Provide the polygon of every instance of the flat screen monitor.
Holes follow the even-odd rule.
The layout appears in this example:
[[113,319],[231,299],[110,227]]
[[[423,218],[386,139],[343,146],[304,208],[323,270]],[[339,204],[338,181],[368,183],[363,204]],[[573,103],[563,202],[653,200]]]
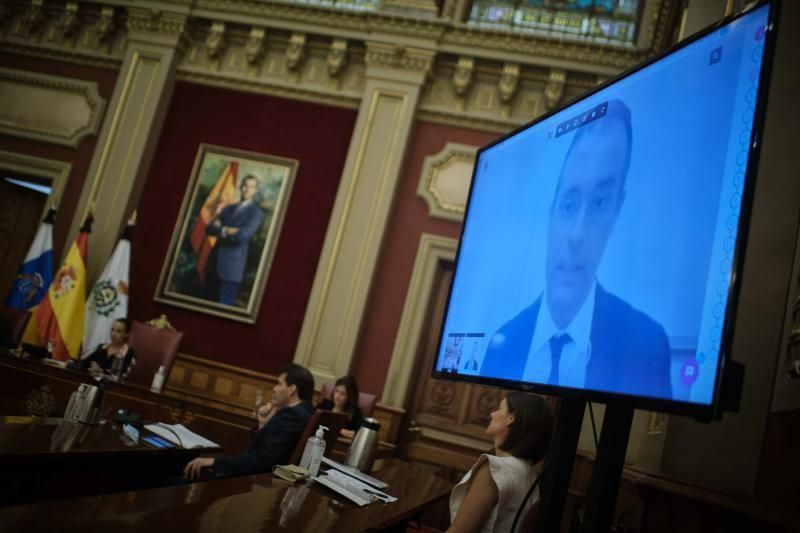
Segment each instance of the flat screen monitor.
[[718,404],[722,371],[729,351],[751,201],[774,32],[775,4],[766,2],[755,5],[691,37],[665,53],[626,72],[579,99],[528,124],[478,151],[445,315],[432,377],[566,396],[577,395],[594,401],[630,400],[636,407],[711,416]]

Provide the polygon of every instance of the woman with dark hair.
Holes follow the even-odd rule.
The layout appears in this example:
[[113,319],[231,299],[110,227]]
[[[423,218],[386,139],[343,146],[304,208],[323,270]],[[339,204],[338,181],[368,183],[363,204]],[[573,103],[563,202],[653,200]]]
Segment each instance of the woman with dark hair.
[[348,414],[348,419],[340,433],[344,437],[352,438],[355,432],[360,426],[363,419],[363,415],[358,405],[359,396],[359,392],[355,377],[348,375],[338,379],[335,384],[331,397],[323,400],[317,405],[317,409]]
[[87,357],[79,362],[80,366],[94,375],[110,375],[115,378],[124,379],[135,360],[134,350],[128,346],[127,341],[130,330],[130,320],[126,318],[119,318],[112,323],[109,344],[99,345],[95,351]]
[[[491,413],[486,432],[494,441],[495,455],[483,454],[452,491],[450,501],[451,521],[450,532],[506,532],[510,530],[517,510],[529,488],[540,473],[537,465],[543,461],[549,448],[553,426],[553,416],[544,399],[540,396],[518,392],[509,392],[497,409]],[[537,488],[529,504],[539,498]]]

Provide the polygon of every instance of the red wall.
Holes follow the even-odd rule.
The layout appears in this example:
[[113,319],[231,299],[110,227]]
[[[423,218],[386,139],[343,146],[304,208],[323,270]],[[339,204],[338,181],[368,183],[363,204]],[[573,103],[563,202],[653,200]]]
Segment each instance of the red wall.
[[[177,82],[138,210],[137,228],[132,241],[131,289],[131,317],[147,320],[164,312],[176,328],[185,332],[181,352],[267,373],[275,373],[285,364],[292,361],[329,219],[345,160],[356,117],[356,111],[186,83]],[[200,142],[297,159],[299,167],[268,279],[256,324],[249,325],[155,302],[153,297]]]
[[[57,160],[71,163],[72,169],[59,206],[54,229],[54,258],[60,258],[70,226],[97,142],[97,136],[86,136],[77,148],[53,144],[4,135],[0,135],[0,149],[26,155]],[[39,58],[9,54],[0,52],[0,66],[10,68],[64,77],[96,82],[99,94],[108,102],[111,98],[117,75],[116,71],[70,64]]]
[[417,187],[425,158],[442,150],[448,141],[477,146],[483,145],[497,138],[499,134],[441,125],[418,121],[413,129],[394,203],[390,222],[385,235],[381,256],[379,260],[352,369],[362,391],[380,394],[385,383],[390,361],[420,238],[423,232],[455,238],[460,237],[460,224],[429,217],[427,203],[417,195]]

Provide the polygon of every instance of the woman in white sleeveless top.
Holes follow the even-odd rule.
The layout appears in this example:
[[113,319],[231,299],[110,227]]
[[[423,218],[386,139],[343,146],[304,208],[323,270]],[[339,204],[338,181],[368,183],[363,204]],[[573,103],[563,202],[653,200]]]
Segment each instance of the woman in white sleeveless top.
[[[494,533],[506,533],[510,531],[518,508],[528,490],[538,475],[535,465],[541,462],[547,453],[553,428],[553,415],[542,397],[519,392],[509,392],[491,416],[486,432],[494,441],[495,455],[483,454],[452,491],[450,502],[451,526],[448,531],[452,533],[471,532]],[[538,497],[538,488],[528,503],[529,507]]]

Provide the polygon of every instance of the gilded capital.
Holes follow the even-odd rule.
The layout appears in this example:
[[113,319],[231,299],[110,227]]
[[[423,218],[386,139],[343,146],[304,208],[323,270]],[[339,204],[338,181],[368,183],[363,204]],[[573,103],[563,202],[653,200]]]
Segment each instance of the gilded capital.
[[219,57],[226,47],[225,30],[225,22],[213,22],[205,41],[206,51],[206,55],[211,59],[215,59]]
[[263,56],[266,48],[265,43],[265,28],[252,27],[245,44],[245,52],[248,63],[253,65],[259,62]]
[[286,52],[287,68],[291,71],[296,70],[300,65],[304,59],[305,53],[306,37],[304,33],[292,33]]
[[140,8],[128,7],[127,27],[129,31],[134,31],[158,34],[166,36],[182,36],[187,27],[187,16],[182,14],[155,10],[146,8]]
[[19,24],[17,34],[27,37],[40,31],[45,21],[44,0],[32,0],[31,5]]
[[384,43],[367,42],[367,52],[365,56],[365,61],[368,67],[381,67],[420,72],[427,76],[430,73],[436,51],[412,47],[403,47],[399,45]]
[[65,6],[63,15],[58,25],[61,35],[65,38],[69,38],[75,35],[80,26],[80,19],[78,15],[78,11],[79,7],[77,2],[73,1],[69,1]]
[[545,105],[548,110],[555,108],[562,98],[566,81],[566,70],[553,68],[549,71],[546,84],[544,89]]
[[117,28],[114,19],[114,6],[103,6],[100,13],[100,16],[96,24],[95,43],[96,46],[108,45],[112,42],[114,34]]
[[327,58],[327,64],[329,75],[335,78],[340,74],[347,61],[347,52],[348,44],[346,39],[337,38],[332,41]]
[[457,95],[464,96],[472,83],[474,68],[474,60],[469,57],[460,57],[455,68],[453,76],[453,82]]
[[513,97],[516,91],[518,85],[520,69],[519,64],[513,63],[505,63],[503,67],[502,73],[498,82],[498,87],[501,99],[501,101],[505,104],[509,103]]

